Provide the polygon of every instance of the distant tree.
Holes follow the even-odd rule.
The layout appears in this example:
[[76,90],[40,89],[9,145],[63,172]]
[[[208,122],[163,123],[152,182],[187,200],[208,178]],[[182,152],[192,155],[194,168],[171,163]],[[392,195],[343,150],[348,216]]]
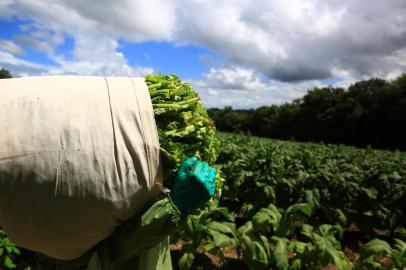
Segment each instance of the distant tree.
[[0,79],[12,78],[12,76],[10,72],[11,71],[9,71],[6,69],[2,68],[1,70],[0,68]]
[[209,114],[215,121],[218,130],[233,132],[248,132],[254,135],[282,139],[293,139],[299,141],[310,141],[330,143],[340,143],[362,147],[369,145],[375,148],[398,149],[406,151],[406,74],[403,74],[391,81],[374,78],[355,83],[347,89],[335,87],[313,88],[303,97],[286,104],[265,106],[249,110],[233,110],[231,106],[223,109],[210,109]]

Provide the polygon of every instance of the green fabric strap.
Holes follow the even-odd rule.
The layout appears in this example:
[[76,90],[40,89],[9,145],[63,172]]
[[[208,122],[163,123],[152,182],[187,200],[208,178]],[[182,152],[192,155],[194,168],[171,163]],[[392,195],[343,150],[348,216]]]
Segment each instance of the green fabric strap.
[[[138,268],[138,264],[146,265],[145,257],[156,258],[148,264],[154,264],[157,260],[167,264],[167,261],[159,258],[170,258],[168,236],[174,232],[179,226],[181,222],[181,215],[179,211],[168,196],[158,201],[153,205],[139,218],[134,218],[118,229],[114,234],[101,244],[97,251],[102,268],[102,270],[120,270],[143,269],[162,269],[160,268]],[[162,268],[166,270],[171,268]]]
[[145,213],[140,216],[135,216],[124,224],[111,236],[100,243],[95,248],[96,252],[90,251],[76,260],[68,261],[59,261],[39,254],[38,266],[37,269],[42,270],[135,270],[168,270],[172,269],[169,244],[169,235],[175,231],[184,220],[177,208],[171,200],[169,196],[166,197],[154,203]]

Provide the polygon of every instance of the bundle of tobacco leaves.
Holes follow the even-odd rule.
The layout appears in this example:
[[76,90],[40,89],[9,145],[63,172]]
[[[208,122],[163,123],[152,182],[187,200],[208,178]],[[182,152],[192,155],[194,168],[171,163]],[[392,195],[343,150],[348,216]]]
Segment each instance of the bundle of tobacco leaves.
[[[178,168],[185,159],[195,156],[213,166],[217,157],[220,143],[216,135],[216,130],[213,122],[209,117],[207,112],[197,94],[188,83],[183,82],[175,75],[166,75],[159,74],[155,75],[147,75],[145,79],[148,87],[153,106],[158,132],[163,165],[164,181],[164,186],[172,189]],[[217,168],[216,186],[217,196],[221,195],[221,186],[224,179],[221,178],[219,169]]]

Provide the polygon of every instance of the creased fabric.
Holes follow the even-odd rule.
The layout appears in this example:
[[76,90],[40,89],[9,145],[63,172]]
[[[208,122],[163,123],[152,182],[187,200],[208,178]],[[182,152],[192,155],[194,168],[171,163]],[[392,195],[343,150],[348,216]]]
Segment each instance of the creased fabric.
[[143,78],[96,77],[84,76],[47,76],[0,80],[0,224],[5,230],[13,242],[20,246],[60,260],[71,260],[82,255],[93,246],[113,233],[118,226],[135,215],[158,196],[162,182],[162,173],[159,152],[159,142],[149,93]]

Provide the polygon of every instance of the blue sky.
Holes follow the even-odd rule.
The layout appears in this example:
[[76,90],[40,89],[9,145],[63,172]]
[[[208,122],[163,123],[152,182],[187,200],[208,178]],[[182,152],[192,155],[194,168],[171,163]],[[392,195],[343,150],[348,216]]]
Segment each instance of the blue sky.
[[[217,53],[213,53],[208,49],[200,46],[192,45],[177,45],[173,43],[163,41],[159,42],[155,41],[148,41],[139,43],[129,42],[124,39],[118,39],[119,45],[118,52],[122,52],[127,60],[129,65],[134,66],[145,66],[152,67],[155,72],[166,73],[173,73],[183,78],[192,79],[200,79],[202,74],[208,71],[209,67],[203,59],[215,57],[217,61],[221,61],[222,57]],[[16,19],[10,20],[0,20],[0,39],[7,40],[12,40],[19,36],[28,34],[31,31],[22,31],[21,26],[32,25],[31,21],[23,21]],[[48,57],[48,53],[34,48],[27,44],[21,44],[19,44],[25,51],[19,58],[41,64],[55,66],[58,64]],[[55,54],[64,55],[67,60],[72,60],[72,54],[75,44],[74,38],[64,34],[64,42],[55,47]]]
[[200,79],[202,74],[208,70],[209,66],[202,61],[202,58],[212,55],[212,53],[206,48],[189,45],[177,46],[168,42],[155,42],[131,43],[120,40],[121,47],[118,51],[123,52],[130,65],[137,66],[149,66],[158,72],[163,73],[173,73],[183,78],[194,79]]
[[19,0],[5,0],[0,2],[0,68],[7,68],[16,76],[70,74],[104,76],[144,76],[148,73],[173,73],[192,84],[208,107],[254,108],[260,106],[289,102],[304,95],[312,87],[335,86],[346,87],[359,80],[375,77],[391,79],[406,71],[406,1],[375,2],[372,6],[368,0],[334,1],[310,0],[279,0],[217,1],[179,0],[175,1],[155,0],[148,1],[134,0],[122,0],[118,6],[115,1],[106,0],[94,1],[50,0],[39,1]]

